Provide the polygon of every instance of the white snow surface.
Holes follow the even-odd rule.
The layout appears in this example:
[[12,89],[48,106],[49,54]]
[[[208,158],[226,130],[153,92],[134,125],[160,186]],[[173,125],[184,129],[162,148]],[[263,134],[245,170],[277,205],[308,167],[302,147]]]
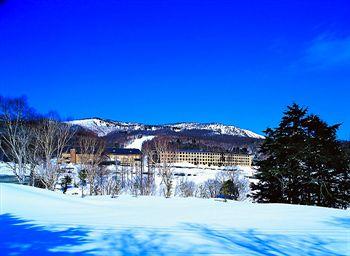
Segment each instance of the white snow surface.
[[258,204],[231,201],[226,203],[212,199],[183,198],[141,197],[121,196],[117,198],[99,196],[80,198],[22,185],[0,184],[0,222],[0,255],[326,255],[349,255],[349,238],[350,218],[349,211],[317,207],[276,204]]
[[77,125],[85,128],[94,132],[99,136],[104,136],[112,132],[117,131],[139,130],[143,129],[143,125],[135,123],[118,122],[100,119],[98,118],[93,118],[91,119],[85,119],[69,121],[68,123],[73,125]]
[[178,131],[187,130],[195,130],[193,129],[202,130],[210,130],[215,134],[231,135],[245,137],[249,137],[253,138],[264,139],[264,136],[260,135],[248,130],[243,129],[230,125],[225,125],[218,123],[200,124],[202,123],[179,123],[177,124],[167,125]]
[[141,150],[142,148],[142,144],[147,141],[151,140],[156,136],[142,136],[141,138],[137,138],[133,140],[130,142],[129,143],[125,148],[133,148]]
[[93,118],[89,119],[85,119],[70,121],[68,123],[73,125],[77,125],[92,131],[96,133],[99,136],[104,136],[112,132],[117,131],[134,131],[149,130],[154,131],[166,128],[168,128],[176,132],[187,130],[206,130],[211,132],[216,135],[228,135],[246,137],[264,139],[264,136],[255,133],[251,131],[239,128],[235,126],[229,125],[225,125],[217,123],[211,123],[207,124],[191,122],[192,123],[182,123],[159,125],[146,125],[138,123],[132,123],[113,121],[109,120],[105,120],[98,118]]
[[[11,162],[12,163],[7,163],[0,161],[0,176],[4,175],[7,176],[15,176],[15,175],[12,168],[16,165],[15,164]],[[28,167],[25,171],[25,175],[29,175],[30,173],[29,169]]]

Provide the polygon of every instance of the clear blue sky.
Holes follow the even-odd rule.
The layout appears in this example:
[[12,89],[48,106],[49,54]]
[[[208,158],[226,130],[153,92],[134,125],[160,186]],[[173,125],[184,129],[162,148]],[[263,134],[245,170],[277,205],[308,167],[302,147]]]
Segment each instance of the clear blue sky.
[[33,1],[25,0],[0,0],[0,93],[6,96],[27,95],[31,105],[43,112],[56,109],[63,117],[78,118],[96,116],[118,120],[151,123],[162,123],[183,121],[220,122],[237,125],[260,133],[267,127],[273,127],[277,124],[286,105],[296,102],[310,108],[311,112],[318,114],[329,123],[343,123],[338,137],[350,140],[350,1],[324,0],[289,0],[231,1],[183,0],[163,1],[143,0],[96,1],[88,0]]

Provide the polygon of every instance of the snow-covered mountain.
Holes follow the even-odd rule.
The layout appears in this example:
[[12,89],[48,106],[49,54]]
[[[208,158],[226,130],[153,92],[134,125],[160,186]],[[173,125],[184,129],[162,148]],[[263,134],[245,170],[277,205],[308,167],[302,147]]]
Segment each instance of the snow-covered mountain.
[[262,139],[265,137],[251,131],[239,128],[235,126],[230,125],[226,125],[218,123],[206,123],[208,124],[190,122],[192,123],[182,123],[159,125],[149,125],[137,123],[119,122],[118,121],[106,120],[98,118],[90,118],[88,119],[84,119],[71,121],[67,122],[70,124],[79,126],[89,130],[95,133],[99,136],[105,136],[112,132],[119,132],[126,131],[130,132],[135,131],[152,131],[169,130],[174,132],[193,131],[195,130],[200,131],[204,131],[212,135],[226,135],[242,137],[251,138]]
[[191,130],[201,130],[212,131],[213,134],[223,135],[227,135],[245,137],[255,138],[260,139],[264,139],[264,136],[258,134],[248,130],[239,128],[235,126],[230,125],[226,125],[218,123],[210,123],[206,124],[198,123],[180,123],[176,124],[173,124],[165,125],[176,131]]
[[119,131],[132,131],[143,130],[145,125],[134,123],[118,122],[116,121],[100,119],[101,118],[88,118],[90,119],[85,119],[70,121],[68,123],[73,125],[77,125],[84,128],[89,130],[95,133],[99,136],[104,136],[112,132]]

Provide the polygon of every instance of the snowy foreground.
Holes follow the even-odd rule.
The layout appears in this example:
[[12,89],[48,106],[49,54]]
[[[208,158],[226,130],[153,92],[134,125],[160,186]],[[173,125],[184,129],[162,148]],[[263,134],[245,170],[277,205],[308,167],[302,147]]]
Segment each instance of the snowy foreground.
[[276,204],[256,204],[245,202],[230,202],[226,203],[210,199],[184,198],[139,197],[123,196],[113,199],[109,197],[90,197],[80,198],[25,186],[10,184],[0,184],[1,201],[0,230],[0,255],[328,255],[350,255],[350,211],[313,207]]

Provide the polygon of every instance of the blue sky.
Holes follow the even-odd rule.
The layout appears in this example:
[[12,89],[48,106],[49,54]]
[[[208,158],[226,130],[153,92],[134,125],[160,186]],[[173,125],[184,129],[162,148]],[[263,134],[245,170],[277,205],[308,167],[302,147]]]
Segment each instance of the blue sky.
[[31,105],[43,113],[54,109],[64,117],[78,118],[96,116],[118,120],[151,123],[163,123],[184,121],[217,122],[237,125],[259,133],[267,127],[276,126],[286,106],[294,102],[309,107],[311,112],[318,114],[329,123],[343,123],[338,137],[350,140],[350,3],[346,1],[311,0],[212,1],[203,0],[125,1],[60,0],[56,1],[2,0],[0,6],[0,93],[7,96],[27,95]]

